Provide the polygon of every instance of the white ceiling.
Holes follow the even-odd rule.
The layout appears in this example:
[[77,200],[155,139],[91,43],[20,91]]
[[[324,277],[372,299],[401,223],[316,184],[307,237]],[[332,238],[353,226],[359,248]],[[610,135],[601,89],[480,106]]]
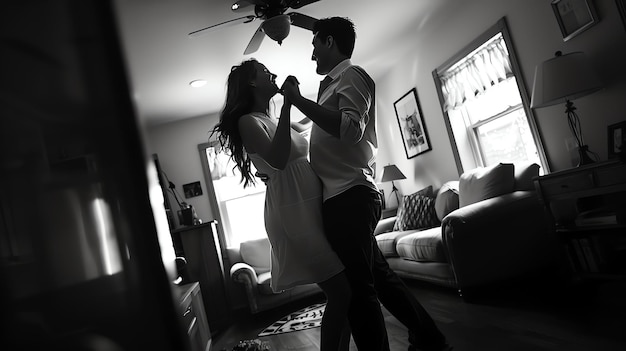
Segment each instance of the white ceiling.
[[[234,0],[115,0],[116,11],[131,82],[131,87],[139,118],[148,126],[215,113],[222,109],[225,93],[225,83],[231,67],[250,57],[256,58],[278,75],[279,86],[288,74],[292,74],[298,77],[303,95],[314,96],[319,82],[322,78],[315,73],[315,65],[311,58],[311,32],[292,26],[289,36],[283,41],[282,46],[266,37],[256,53],[244,57],[243,52],[261,20],[227,26],[198,37],[187,37],[189,32],[217,23],[254,13],[251,6],[248,11],[234,13],[229,9]],[[356,25],[357,39],[353,61],[365,67],[375,79],[386,71],[390,63],[389,46],[404,33],[426,21],[432,13],[453,0],[322,0],[292,11],[300,12],[315,18],[342,16],[351,18]],[[196,79],[206,79],[209,83],[201,88],[190,88],[189,82]]]

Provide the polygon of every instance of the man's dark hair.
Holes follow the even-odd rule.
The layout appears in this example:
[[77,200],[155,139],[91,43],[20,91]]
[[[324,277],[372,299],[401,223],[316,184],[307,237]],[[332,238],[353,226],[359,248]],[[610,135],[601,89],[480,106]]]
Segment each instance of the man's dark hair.
[[313,34],[317,34],[318,38],[325,40],[328,36],[332,36],[340,52],[348,57],[351,57],[354,49],[356,36],[354,24],[350,19],[342,17],[331,17],[318,20],[314,23],[313,30]]

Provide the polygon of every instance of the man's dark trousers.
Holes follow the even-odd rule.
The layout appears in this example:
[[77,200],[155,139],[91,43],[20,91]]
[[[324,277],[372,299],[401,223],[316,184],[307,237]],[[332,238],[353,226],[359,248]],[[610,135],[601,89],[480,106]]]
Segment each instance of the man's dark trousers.
[[349,315],[353,337],[358,349],[385,350],[389,349],[384,321],[378,300],[382,303],[389,312],[409,329],[409,349],[438,350],[446,343],[445,338],[427,312],[396,274],[389,266],[378,246],[373,233],[382,213],[382,201],[379,193],[365,186],[355,186],[344,192],[325,201],[323,209],[325,232],[330,243],[346,267],[346,272],[352,288],[353,297]]
[[345,266],[345,271],[352,290],[352,299],[348,314],[349,323],[354,341],[359,350],[389,350],[387,335],[383,316],[374,285],[374,277],[372,270],[374,262],[376,242],[372,234],[382,212],[382,204],[379,193],[365,186],[358,185],[351,188],[338,195],[326,200],[323,205],[323,213],[325,233],[329,242]]

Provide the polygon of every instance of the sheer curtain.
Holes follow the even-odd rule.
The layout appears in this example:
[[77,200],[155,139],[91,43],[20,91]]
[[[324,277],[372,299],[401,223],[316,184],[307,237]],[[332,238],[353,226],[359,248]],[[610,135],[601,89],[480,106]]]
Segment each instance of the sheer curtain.
[[500,33],[482,46],[456,64],[439,76],[441,83],[444,100],[444,108],[446,112],[460,106],[466,101],[485,91],[490,87],[493,86],[514,76],[505,43]]

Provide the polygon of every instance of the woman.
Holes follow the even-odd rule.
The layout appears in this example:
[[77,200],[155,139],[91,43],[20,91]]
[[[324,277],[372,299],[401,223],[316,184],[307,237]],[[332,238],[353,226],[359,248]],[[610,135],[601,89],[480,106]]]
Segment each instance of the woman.
[[259,172],[266,175],[265,226],[272,247],[271,276],[271,286],[274,291],[280,291],[304,284],[317,283],[327,296],[327,303],[321,326],[321,351],[338,350],[351,296],[350,288],[341,262],[324,237],[321,208],[322,204],[321,182],[308,163],[308,141],[290,127],[290,116],[291,102],[285,99],[278,122],[268,114],[270,99],[280,91],[275,82],[276,75],[270,73],[264,65],[253,59],[232,68],[228,81],[226,102],[218,124],[212,132],[218,134],[221,145],[230,150],[232,158],[241,172],[244,187],[255,183],[251,168],[251,162]]

